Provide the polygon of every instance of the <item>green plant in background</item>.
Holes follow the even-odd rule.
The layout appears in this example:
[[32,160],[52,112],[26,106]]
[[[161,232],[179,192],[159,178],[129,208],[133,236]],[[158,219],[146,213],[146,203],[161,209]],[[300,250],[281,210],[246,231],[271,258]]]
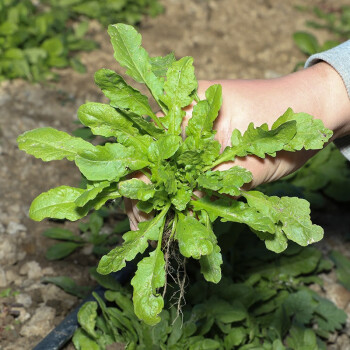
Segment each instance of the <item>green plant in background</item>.
[[312,207],[321,209],[325,207],[329,198],[341,203],[350,201],[350,169],[348,165],[348,161],[340,152],[334,144],[330,144],[312,158],[300,169],[294,173],[282,179],[271,184],[267,184],[260,186],[261,190],[271,195],[291,195],[303,197],[309,201]]
[[[252,181],[252,175],[248,170],[237,166],[225,171],[211,171],[213,167],[223,162],[253,154],[264,159],[266,155],[275,156],[279,150],[291,151],[322,148],[332,134],[320,121],[304,113],[295,114],[290,108],[275,122],[270,130],[266,123],[257,128],[251,123],[243,135],[237,130],[232,131],[231,145],[220,154],[220,145],[214,138],[213,124],[222,103],[221,86],[213,85],[206,92],[206,100],[199,101],[196,94],[197,84],[191,57],[184,57],[177,61],[172,54],[164,57],[150,57],[141,45],[141,37],[133,27],[122,24],[108,26],[115,53],[115,57],[133,79],[146,85],[165,115],[160,120],[149,107],[148,98],[127,84],[121,76],[108,69],[100,69],[95,76],[95,81],[110,100],[110,105],[98,103],[86,103],[79,108],[78,117],[82,123],[90,128],[93,134],[114,138],[115,142],[110,142],[98,147],[82,139],[51,128],[43,128],[29,131],[18,137],[19,148],[44,161],[66,159],[74,161],[88,181],[85,189],[62,186],[41,194],[33,202],[30,208],[30,218],[39,221],[47,217],[59,219],[77,220],[87,215],[91,209],[100,209],[108,200],[123,197],[139,200],[138,208],[146,213],[154,212],[154,218],[139,224],[139,230],[125,233],[123,245],[115,248],[101,259],[97,272],[104,274],[120,270],[140,253],[144,253],[148,246],[148,241],[156,241],[156,248],[139,262],[137,272],[131,282],[134,288],[133,300],[136,315],[150,325],[159,323],[164,301],[158,290],[166,286],[166,275],[171,270],[170,257],[177,250],[178,261],[191,257],[199,261],[202,273],[207,281],[218,283],[221,278],[222,258],[216,236],[212,229],[212,223],[217,219],[247,224],[265,243],[267,248],[276,252],[282,252],[287,248],[289,239],[303,246],[320,240],[323,236],[322,228],[311,223],[309,203],[303,199],[284,197],[269,197],[258,191],[242,191],[241,186]],[[185,113],[182,108],[190,104],[195,98],[197,102],[185,131],[181,126]],[[127,176],[137,170],[142,172],[149,178],[149,183]],[[198,198],[193,192],[198,189],[204,193],[204,198]],[[155,124],[147,121],[144,116],[152,118]],[[183,130],[187,134],[184,140],[180,135]],[[226,196],[241,196],[241,200]]]
[[329,271],[333,265],[330,260],[322,258],[321,253],[315,248],[303,248],[293,245],[280,255],[267,252],[262,242],[236,225],[221,225],[214,230],[218,233],[219,244],[224,247],[223,252],[225,276],[218,284],[207,284],[199,277],[196,264],[189,263],[190,283],[182,316],[178,317],[176,309],[166,300],[169,309],[161,311],[159,323],[153,327],[139,321],[135,315],[129,289],[116,285],[112,277],[99,282],[107,288],[104,301],[95,294],[96,301],[86,303],[79,312],[78,319],[81,327],[75,333],[73,340],[75,347],[80,350],[105,349],[108,344],[118,342],[126,345],[126,349],[154,349],[185,350],[208,349],[246,350],[250,349],[283,350],[307,350],[326,349],[326,341],[332,333],[343,328],[346,318],[345,312],[339,309],[331,302],[321,297],[305,286],[310,283],[323,284],[318,274]]
[[[312,33],[305,31],[298,31],[293,34],[293,40],[301,51],[307,56],[330,49],[336,46],[350,38],[350,6],[344,6],[337,10],[333,9],[329,9],[327,12],[318,7],[314,7],[313,11],[319,21],[307,21],[306,25],[312,28],[319,29],[324,29],[335,35],[334,39],[325,41],[323,44],[320,44],[316,37]],[[300,62],[296,65],[295,70],[304,66],[304,62]]]
[[117,224],[112,233],[100,233],[104,223],[103,217],[110,215],[108,211],[103,212],[102,209],[92,213],[89,217],[88,222],[79,224],[79,229],[81,234],[77,235],[70,230],[57,227],[53,227],[48,229],[43,232],[43,236],[52,239],[60,241],[49,247],[46,253],[46,258],[49,260],[58,260],[66,257],[78,249],[88,245],[91,246],[91,253],[100,256],[107,253],[111,248],[113,246],[117,244],[121,233],[124,233],[130,229],[129,225],[129,221],[127,218]]
[[141,1],[131,0],[111,0],[103,1],[73,0],[41,0],[35,4],[29,0],[0,0],[0,80],[22,78],[32,81],[54,79],[59,76],[51,70],[54,68],[62,68],[70,66],[80,73],[85,72],[85,67],[76,55],[77,51],[89,51],[98,47],[97,43],[86,37],[89,25],[86,19],[93,18],[105,25],[112,19],[116,19],[133,24],[139,21],[144,14],[156,15],[161,9],[157,0],[145,0]]

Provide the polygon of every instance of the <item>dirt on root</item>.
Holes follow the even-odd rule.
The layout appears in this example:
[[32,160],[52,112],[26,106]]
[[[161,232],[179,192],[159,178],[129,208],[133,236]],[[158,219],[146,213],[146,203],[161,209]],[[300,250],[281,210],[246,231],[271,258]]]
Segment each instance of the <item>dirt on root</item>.
[[[79,252],[62,261],[50,262],[45,259],[45,251],[53,242],[40,235],[46,228],[58,225],[77,230],[76,223],[59,224],[51,221],[37,223],[28,219],[28,209],[32,200],[42,192],[62,184],[77,186],[81,176],[72,163],[64,161],[44,163],[18,150],[16,143],[17,136],[29,129],[47,126],[70,132],[75,128],[76,112],[79,106],[86,101],[104,101],[102,94],[94,84],[93,75],[98,68],[108,68],[124,73],[113,58],[113,53],[106,30],[92,20],[89,34],[101,45],[99,50],[81,54],[81,59],[87,67],[87,74],[80,74],[68,69],[60,70],[61,80],[56,83],[31,84],[20,79],[0,84],[0,292],[12,288],[9,297],[0,298],[0,350],[30,349],[58,324],[77,303],[77,298],[71,296],[56,287],[42,284],[41,279],[45,276],[70,276],[83,286],[93,284],[87,269],[97,263],[91,255]],[[198,79],[233,79],[272,78],[291,73],[296,63],[305,59],[291,40],[294,31],[306,29],[304,22],[314,17],[311,13],[298,11],[295,5],[306,5],[303,1],[251,0],[162,0],[166,11],[156,18],[145,18],[139,29],[143,37],[143,44],[152,56],[163,55],[175,50],[177,57],[189,55],[194,57],[196,72]],[[349,254],[350,245],[342,240],[339,226],[329,225],[335,219],[332,215],[327,223],[325,246],[330,238],[330,246]],[[334,275],[326,284],[332,292],[333,299],[350,314],[350,294],[336,285]],[[341,344],[335,339],[328,349],[350,349],[350,341],[339,335],[342,340]],[[307,6],[327,6],[327,1],[309,0]],[[331,6],[336,7],[347,4],[349,0],[334,0]],[[315,31],[316,36],[322,40],[328,38],[328,34],[322,31]]]

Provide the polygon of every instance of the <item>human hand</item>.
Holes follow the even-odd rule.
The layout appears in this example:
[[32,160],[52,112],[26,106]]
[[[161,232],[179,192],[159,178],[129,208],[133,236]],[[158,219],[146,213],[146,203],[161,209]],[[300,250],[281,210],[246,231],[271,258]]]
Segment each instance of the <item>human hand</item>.
[[[256,127],[266,122],[269,126],[290,107],[296,112],[304,112],[322,120],[326,127],[334,131],[333,139],[350,133],[350,102],[344,84],[336,71],[326,63],[322,62],[310,68],[279,78],[268,80],[231,80],[199,81],[198,94],[200,98],[204,98],[206,89],[212,84],[222,84],[223,103],[218,117],[215,122],[214,127],[217,131],[216,138],[222,146],[222,150],[230,144],[231,135],[234,128],[244,132],[252,121]],[[234,162],[227,162],[219,165],[213,170],[225,170],[235,165],[241,166],[251,171],[253,176],[253,181],[247,184],[246,188],[253,188],[263,183],[275,181],[291,173],[301,167],[317,151],[308,151],[302,150],[298,152],[278,152],[275,158],[268,156],[264,159],[253,156],[241,158],[237,157]],[[136,209],[136,201],[127,201],[126,206],[132,229],[137,229],[137,223],[150,217]],[[191,116],[194,103],[186,108],[186,116],[183,122],[183,131]],[[139,178],[149,181],[144,175],[134,174]]]

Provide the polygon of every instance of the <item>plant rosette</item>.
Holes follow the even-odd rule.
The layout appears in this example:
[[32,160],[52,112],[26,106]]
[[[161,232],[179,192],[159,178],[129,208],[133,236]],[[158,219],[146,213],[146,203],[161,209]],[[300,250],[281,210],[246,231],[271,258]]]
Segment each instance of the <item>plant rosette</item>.
[[[172,53],[164,57],[150,57],[141,44],[141,35],[131,26],[123,24],[110,25],[108,30],[114,50],[115,59],[126,69],[126,73],[138,83],[144,83],[165,115],[159,119],[151,108],[147,97],[126,83],[120,75],[109,69],[101,69],[95,73],[95,81],[109,100],[109,104],[88,102],[79,108],[78,117],[82,124],[90,128],[93,134],[108,137],[108,142],[102,145],[95,146],[85,140],[51,128],[41,128],[26,132],[18,137],[19,148],[44,161],[67,159],[74,162],[87,180],[85,189],[62,186],[41,194],[34,200],[30,208],[30,218],[39,221],[46,218],[77,220],[87,215],[91,209],[100,209],[107,201],[122,197],[138,200],[137,208],[146,213],[154,212],[154,218],[139,224],[137,231],[129,231],[123,235],[124,242],[102,257],[98,267],[98,273],[107,274],[121,269],[149,247],[149,241],[156,241],[154,250],[140,261],[132,281],[135,314],[150,326],[160,321],[159,314],[164,306],[164,300],[160,290],[166,286],[167,264],[167,249],[172,243],[183,257],[197,259],[204,277],[208,282],[218,283],[221,278],[222,257],[212,225],[215,220],[238,222],[248,225],[259,238],[265,241],[266,248],[278,253],[286,250],[289,239],[304,247],[323,238],[323,229],[311,223],[309,203],[304,199],[289,197],[269,197],[258,191],[242,191],[242,186],[252,180],[252,173],[238,165],[224,171],[211,171],[213,167],[224,162],[251,155],[264,158],[282,150],[292,152],[304,149],[321,149],[333,133],[324,127],[322,122],[305,113],[294,113],[290,108],[269,128],[267,124],[256,127],[251,123],[243,134],[238,130],[233,131],[230,145],[220,154],[221,145],[214,138],[213,124],[218,115],[222,101],[221,85],[210,86],[205,93],[206,100],[199,100],[197,96],[197,83],[191,56],[176,60]],[[182,123],[185,113],[183,108],[191,104],[194,99],[197,103],[186,128],[182,131]],[[149,184],[129,176],[136,171],[141,171],[150,179]],[[205,195],[200,199],[192,193],[196,190],[202,191]]]

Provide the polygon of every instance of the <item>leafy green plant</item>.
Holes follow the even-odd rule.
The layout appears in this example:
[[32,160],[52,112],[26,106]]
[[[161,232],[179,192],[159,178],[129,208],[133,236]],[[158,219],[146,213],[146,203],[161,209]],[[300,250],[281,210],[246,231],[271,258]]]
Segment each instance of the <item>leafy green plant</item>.
[[49,260],[58,260],[66,257],[78,249],[88,245],[92,246],[92,253],[101,256],[109,251],[113,245],[115,245],[119,240],[120,234],[125,232],[130,228],[128,219],[125,219],[117,224],[112,233],[100,233],[104,222],[100,211],[97,211],[90,214],[88,222],[82,223],[79,224],[80,234],[75,234],[70,230],[57,227],[53,227],[48,229],[43,232],[43,236],[60,241],[49,247],[46,253],[46,258]]
[[[89,26],[87,21],[82,21],[81,17],[93,18],[98,20],[105,25],[117,19],[132,24],[138,22],[145,13],[153,15],[158,14],[161,8],[157,0],[126,0],[122,1],[114,0],[99,1],[79,0],[41,0],[34,4],[29,0],[0,0],[0,81],[7,79],[22,78],[33,81],[54,79],[58,77],[51,68],[62,68],[70,66],[80,73],[85,72],[85,67],[76,55],[77,51],[89,51],[98,47],[97,43],[87,38],[86,34]],[[70,25],[73,19],[75,25]]]
[[[338,45],[342,42],[350,38],[350,6],[344,6],[338,10],[332,9],[325,11],[318,7],[312,8],[319,21],[307,21],[305,25],[317,29],[325,29],[331,33],[334,34],[335,38],[324,42],[323,44],[319,43],[319,42],[315,35],[307,31],[298,31],[293,34],[293,39],[298,48],[306,55],[309,56],[313,54],[328,50]],[[304,62],[298,62],[294,70],[304,66]]]
[[283,253],[279,255],[267,252],[263,244],[241,227],[233,226],[229,227],[226,223],[225,227],[216,227],[219,243],[234,239],[237,245],[226,245],[223,251],[224,259],[228,262],[224,277],[217,285],[204,283],[198,274],[196,265],[189,262],[190,282],[182,317],[178,317],[175,307],[166,299],[167,310],[163,310],[160,315],[161,321],[155,326],[149,326],[138,320],[134,312],[129,289],[116,285],[111,289],[111,284],[101,283],[108,289],[105,293],[105,301],[96,295],[96,300],[85,304],[79,313],[78,319],[81,326],[74,335],[73,342],[77,349],[105,349],[107,344],[118,342],[126,345],[126,349],[183,349],[187,350],[204,349],[246,349],[297,350],[326,349],[325,341],[329,338],[330,334],[343,328],[346,318],[346,314],[329,301],[322,298],[305,285],[312,283],[323,284],[318,274],[328,272],[332,267],[332,263],[323,257],[316,248],[291,246]]
[[[265,243],[267,248],[275,252],[282,252],[288,247],[288,239],[304,246],[320,240],[323,236],[322,228],[311,223],[309,203],[303,199],[284,197],[269,197],[258,191],[245,191],[240,188],[252,180],[252,173],[238,165],[226,171],[212,171],[212,167],[236,158],[254,155],[263,158],[282,150],[293,152],[302,149],[320,149],[332,134],[320,121],[305,113],[294,113],[290,108],[269,128],[266,123],[256,128],[252,122],[243,134],[237,130],[233,130],[230,146],[220,153],[221,145],[214,138],[213,124],[218,114],[222,100],[221,85],[212,85],[206,92],[206,99],[200,101],[197,96],[197,82],[194,74],[193,59],[186,56],[177,61],[172,53],[164,57],[150,57],[141,44],[141,36],[133,27],[123,24],[109,25],[109,32],[117,61],[127,69],[126,73],[137,82],[146,84],[151,94],[164,113],[164,117],[160,118],[152,111],[147,98],[112,70],[102,69],[95,74],[95,81],[110,100],[110,105],[98,103],[86,103],[79,108],[78,117],[82,123],[90,128],[93,134],[114,138],[115,142],[109,142],[102,146],[95,146],[82,139],[51,128],[36,129],[25,133],[18,137],[19,148],[44,161],[67,159],[74,162],[88,181],[85,189],[62,186],[41,194],[33,202],[30,208],[30,218],[39,221],[47,217],[60,219],[77,220],[85,216],[92,209],[100,209],[108,200],[123,197],[138,200],[138,208],[144,212],[154,214],[152,219],[140,223],[137,231],[129,231],[123,235],[124,243],[102,257],[97,272],[104,274],[120,270],[140,253],[144,253],[148,246],[148,241],[156,241],[156,248],[139,262],[137,272],[131,282],[134,288],[133,300],[136,315],[150,325],[158,323],[165,302],[159,290],[166,286],[166,277],[172,255],[174,251],[185,259],[192,258],[199,260],[201,272],[207,281],[218,283],[221,278],[222,258],[216,236],[212,229],[212,223],[217,219],[247,224]],[[194,100],[198,101],[186,128],[182,130],[182,121],[185,114],[184,108]],[[149,178],[149,184],[129,176],[136,171],[141,171]],[[194,194],[194,190],[201,190],[205,195],[200,199]],[[155,123],[147,121],[143,116],[149,116]],[[230,196],[240,196],[239,200]]]

